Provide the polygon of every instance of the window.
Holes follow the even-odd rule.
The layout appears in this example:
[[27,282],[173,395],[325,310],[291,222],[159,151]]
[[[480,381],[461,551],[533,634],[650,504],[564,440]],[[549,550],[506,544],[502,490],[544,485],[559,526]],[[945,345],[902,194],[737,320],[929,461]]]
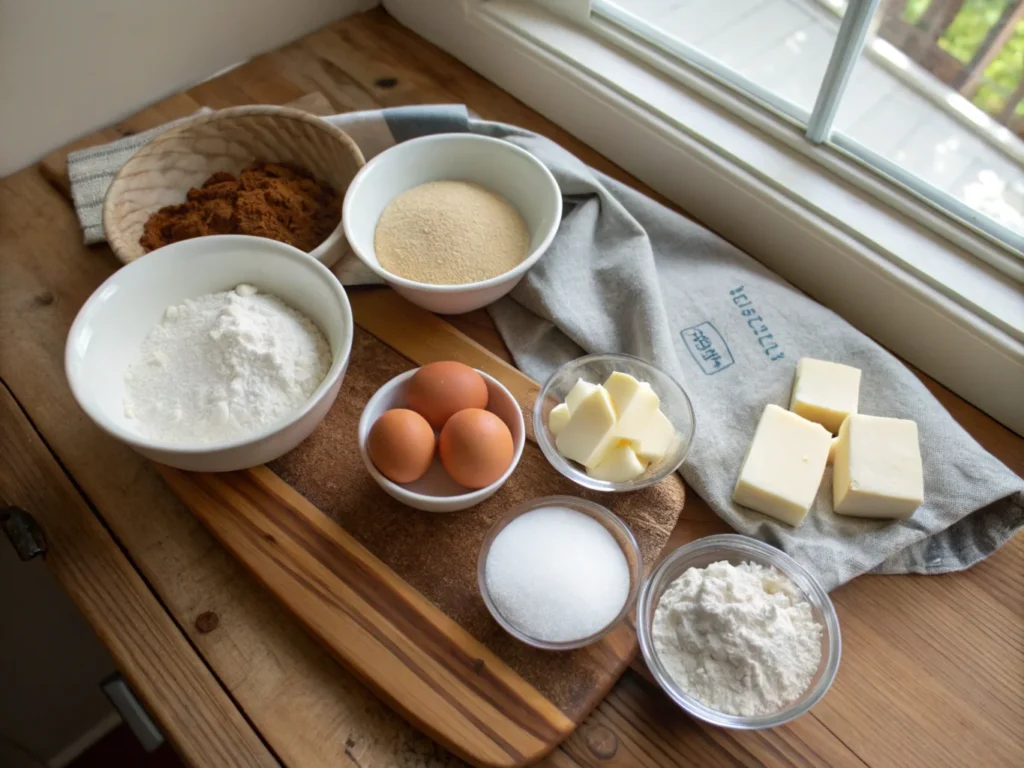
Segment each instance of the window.
[[[913,47],[890,42],[880,21],[887,7],[858,1],[841,10],[810,0],[789,0],[800,23],[812,13],[815,27],[770,24],[759,15],[745,45],[760,57],[729,66],[708,52],[710,35],[682,39],[708,20],[695,8],[734,9],[745,0],[583,0],[382,0],[389,13],[641,181],[709,229],[721,235],[901,357],[1023,435],[1024,404],[1010,382],[1024,378],[1024,270],[1020,233],[967,205],[967,184],[988,169],[954,156],[954,165],[935,169],[963,180],[962,198],[907,170],[915,156],[871,150],[860,128],[847,121],[864,99],[877,110],[878,75],[891,71],[872,52],[876,46],[915,75],[912,63],[931,55],[921,39],[947,44],[941,17]],[[1018,129],[1013,121],[999,123],[1020,86],[989,63],[973,94],[931,78],[932,92],[915,92],[930,105],[944,101],[951,109],[937,131],[965,130],[998,158],[1008,155],[994,144]],[[668,9],[681,34],[650,22],[656,8]],[[806,93],[794,87],[795,77],[811,71]],[[716,56],[724,56],[728,35],[718,38]],[[914,27],[925,16],[918,7],[907,23]],[[812,51],[817,58],[789,60]],[[943,155],[960,148],[949,143]]]
[[826,144],[910,191],[1019,256],[1024,247],[1024,0],[851,0],[848,4],[840,0],[591,0],[591,13],[678,57],[788,119],[811,142]]

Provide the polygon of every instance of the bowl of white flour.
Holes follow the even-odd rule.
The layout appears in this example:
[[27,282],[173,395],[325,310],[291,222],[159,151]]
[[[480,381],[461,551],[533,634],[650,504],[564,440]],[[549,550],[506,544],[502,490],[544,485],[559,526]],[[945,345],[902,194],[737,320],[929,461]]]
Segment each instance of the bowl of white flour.
[[192,471],[230,471],[259,465],[278,457],[306,438],[326,414],[337,396],[349,359],[353,335],[352,311],[343,288],[328,268],[296,248],[265,238],[229,235],[198,238],[166,246],[120,269],[98,288],[81,309],[68,335],[64,365],[72,392],[82,409],[100,428],[157,462]]
[[645,582],[638,601],[637,630],[640,645],[650,671],[667,694],[690,715],[714,725],[739,729],[773,728],[806,713],[824,696],[836,676],[841,654],[841,638],[838,619],[830,598],[811,573],[786,554],[768,544],[743,536],[730,534],[705,537],[680,548],[668,555]]

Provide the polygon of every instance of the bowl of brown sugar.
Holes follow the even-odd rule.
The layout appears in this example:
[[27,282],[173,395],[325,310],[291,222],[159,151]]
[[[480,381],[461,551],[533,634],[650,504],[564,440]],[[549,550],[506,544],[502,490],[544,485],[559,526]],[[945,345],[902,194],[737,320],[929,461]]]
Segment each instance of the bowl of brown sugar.
[[544,164],[529,152],[505,140],[469,133],[427,135],[399,143],[369,161],[348,187],[343,208],[344,231],[355,255],[401,295],[429,310],[443,314],[459,314],[483,307],[508,293],[542,257],[555,236],[561,219],[562,201],[558,184]]
[[248,106],[222,110],[189,120],[152,140],[129,159],[114,179],[104,201],[103,218],[106,237],[116,256],[126,264],[164,245],[206,235],[239,234],[265,237],[292,245],[331,267],[347,250],[341,222],[341,206],[347,188],[364,163],[360,150],[347,134],[323,120],[299,110],[273,106]]

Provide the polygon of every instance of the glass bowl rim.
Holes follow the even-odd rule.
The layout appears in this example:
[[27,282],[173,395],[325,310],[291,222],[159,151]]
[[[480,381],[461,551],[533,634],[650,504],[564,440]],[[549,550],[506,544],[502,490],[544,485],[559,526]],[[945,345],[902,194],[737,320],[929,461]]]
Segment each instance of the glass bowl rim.
[[[649,670],[662,689],[679,707],[693,717],[713,725],[740,730],[750,730],[772,728],[789,722],[806,713],[821,700],[834,682],[841,658],[842,644],[838,615],[830,598],[815,576],[789,555],[777,548],[753,538],[738,534],[716,534],[695,540],[674,550],[662,560],[645,581],[637,601],[636,629],[640,647]],[[652,633],[646,617],[651,610],[655,586],[671,568],[706,551],[720,551],[724,559],[748,557],[766,560],[792,580],[812,605],[816,599],[823,615],[823,630],[826,636],[827,651],[819,667],[823,672],[819,680],[796,700],[776,711],[764,715],[750,716],[734,715],[711,709],[682,690],[665,669],[654,647]]]
[[[477,578],[479,592],[490,614],[501,627],[512,636],[530,646],[544,650],[573,650],[592,644],[611,632],[627,617],[634,606],[644,584],[644,568],[642,552],[629,526],[617,515],[598,503],[584,498],[562,494],[534,498],[520,502],[496,520],[488,530],[481,545],[477,565]],[[630,574],[631,585],[625,601],[619,613],[605,626],[587,637],[566,641],[547,641],[536,638],[522,631],[504,617],[493,601],[486,583],[486,560],[492,545],[500,532],[515,519],[535,509],[550,506],[568,506],[572,505],[584,506],[591,510],[602,525],[619,531],[634,556],[635,567],[630,566],[629,554],[624,551]],[[622,542],[617,536],[615,541],[624,549]]]
[[[584,488],[605,492],[625,492],[639,490],[659,482],[679,469],[687,458],[693,445],[696,432],[696,417],[691,399],[683,386],[675,377],[651,362],[630,354],[613,352],[588,354],[568,361],[557,367],[542,384],[534,403],[533,412],[534,437],[549,464],[561,474]],[[622,483],[600,480],[591,477],[559,454],[547,434],[547,427],[543,420],[543,406],[549,392],[555,381],[569,366],[591,363],[605,360],[623,360],[655,371],[670,382],[681,397],[689,418],[690,428],[684,437],[678,460],[672,464],[667,463],[650,475]]]

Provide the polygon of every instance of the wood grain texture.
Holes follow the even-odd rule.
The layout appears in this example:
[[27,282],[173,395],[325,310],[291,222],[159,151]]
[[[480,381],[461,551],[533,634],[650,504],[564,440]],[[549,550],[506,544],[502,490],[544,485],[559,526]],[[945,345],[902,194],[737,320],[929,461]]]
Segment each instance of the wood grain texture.
[[[461,763],[394,715],[337,663],[228,556],[140,458],[98,432],[77,410],[63,382],[61,358],[64,336],[78,306],[117,265],[106,247],[83,248],[73,213],[34,170],[0,181],[0,375],[183,630],[283,763],[298,766],[449,766]],[[1024,582],[1024,537],[1018,536],[992,557],[968,572],[941,577],[863,577],[832,594],[847,634],[840,674],[831,692],[813,712],[786,727],[763,733],[722,732],[688,720],[637,673],[628,673],[562,749],[544,760],[547,766],[791,765],[848,766],[1020,765],[1024,760],[1006,747],[1024,731]],[[303,91],[323,90],[333,112],[369,103],[379,106],[429,102],[463,103],[485,118],[516,123],[551,138],[594,167],[650,195],[650,190],[570,135],[376,10],[340,22],[188,91],[195,103],[216,107],[255,102],[286,103]],[[922,379],[973,437],[1019,474],[1024,473],[1024,441],[923,375]],[[692,493],[669,545],[725,529],[704,502]],[[480,312],[464,330],[493,351],[499,340]],[[991,754],[966,735],[975,727],[998,730],[1001,746]],[[221,616],[219,628],[205,635],[194,628],[195,616],[208,610]],[[996,675],[1002,682],[990,692],[976,682]],[[897,659],[879,668],[879,657]]]
[[319,638],[380,695],[415,724],[465,759],[482,766],[513,766],[533,763],[563,740],[576,725],[490,651],[408,585],[339,526],[266,468],[227,474],[194,474],[159,468],[166,481],[212,532]]
[[[37,171],[27,170],[0,182],[0,379],[8,385],[36,427],[160,601],[256,730],[285,765],[375,768],[398,765],[445,767],[465,764],[402,719],[323,649],[285,608],[229,554],[175,496],[150,464],[122,444],[107,438],[79,411],[63,378],[63,345],[72,319],[89,294],[120,265],[106,247],[84,247],[74,212]],[[219,616],[217,629],[206,632],[196,625],[197,618],[207,612]],[[102,579],[78,583],[85,595],[102,590]],[[160,696],[161,682],[144,685],[142,695]],[[126,653],[142,653],[141,644],[126,645]],[[182,697],[175,705],[189,710],[192,701]],[[92,557],[87,539],[81,556]],[[187,739],[188,733],[174,733],[171,739]]]
[[[256,161],[285,162],[312,169],[342,197],[354,176],[364,164],[362,154],[351,138],[341,130],[304,112],[288,107],[266,105],[229,108],[194,118],[159,135],[132,155],[112,181],[103,204],[103,224],[109,246],[121,262],[128,263],[144,255],[140,239],[146,222],[153,213],[166,206],[183,203],[189,188],[200,187],[213,173],[226,172],[236,175]],[[340,224],[335,232],[312,253],[329,266],[334,264],[347,250]]]
[[45,562],[64,590],[70,595],[112,655],[119,668],[180,754],[193,764],[253,766],[275,766],[279,764],[195,653],[58,465],[6,387],[0,384],[0,498],[4,503],[20,506],[34,516],[44,529],[48,547]]

